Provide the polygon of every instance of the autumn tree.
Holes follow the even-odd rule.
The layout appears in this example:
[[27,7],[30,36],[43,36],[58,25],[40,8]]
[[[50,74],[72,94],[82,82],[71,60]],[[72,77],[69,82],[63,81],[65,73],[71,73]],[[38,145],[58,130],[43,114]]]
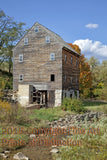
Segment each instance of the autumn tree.
[[76,52],[80,54],[80,66],[79,64],[80,70],[79,85],[80,95],[85,98],[89,96],[90,96],[91,92],[92,82],[92,75],[90,69],[90,65],[89,65],[87,61],[86,63],[86,59],[83,54],[82,56],[81,54],[81,50],[78,45],[72,44],[73,43],[68,43]]
[[79,83],[79,87],[81,95],[85,97],[85,98],[89,96],[90,96],[91,92],[92,84],[92,74],[90,70],[90,65],[89,65],[87,61],[86,63],[86,59],[83,54],[82,56],[81,54],[80,59],[80,74]]
[[72,47],[75,51],[81,55],[81,50],[78,45],[70,43],[67,44]]

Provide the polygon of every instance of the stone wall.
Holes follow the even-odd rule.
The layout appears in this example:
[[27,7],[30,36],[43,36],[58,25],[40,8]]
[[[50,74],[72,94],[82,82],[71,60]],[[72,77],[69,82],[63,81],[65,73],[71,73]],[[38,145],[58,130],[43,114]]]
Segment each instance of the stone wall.
[[55,107],[60,106],[61,106],[62,98],[62,90],[55,90]]
[[79,124],[83,123],[84,123],[84,124],[88,122],[91,123],[95,121],[98,121],[100,118],[101,117],[107,116],[107,114],[105,114],[102,112],[98,112],[88,111],[87,113],[81,114],[75,114],[69,115],[69,114],[64,117],[65,118],[61,118],[58,120],[56,120],[52,122],[48,122],[48,124],[49,126],[54,128],[61,127],[67,127],[65,128],[69,127],[74,126],[76,122],[77,123],[81,123]]
[[28,85],[20,85],[19,83],[18,88],[18,102],[23,106],[25,106],[29,104],[30,94],[30,86]]

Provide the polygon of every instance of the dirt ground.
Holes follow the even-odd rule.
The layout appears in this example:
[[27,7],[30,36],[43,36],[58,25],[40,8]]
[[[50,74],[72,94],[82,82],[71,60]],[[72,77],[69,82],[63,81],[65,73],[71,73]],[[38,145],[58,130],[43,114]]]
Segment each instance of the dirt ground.
[[40,146],[30,147],[28,146],[22,149],[17,150],[12,152],[9,157],[8,160],[13,160],[14,153],[15,154],[19,152],[21,152],[31,160],[54,160],[51,151],[50,153],[51,147]]
[[[12,151],[11,152],[9,155],[8,160],[14,160],[13,158],[14,154],[19,153],[17,152],[22,152],[23,154],[31,160],[55,160],[55,156],[52,156],[54,155],[50,152],[52,149],[53,148],[58,148],[58,146],[54,146],[56,147],[50,145],[46,146],[45,144],[45,146],[33,145],[35,146],[31,145],[32,146],[27,145],[23,148]],[[65,135],[60,135],[54,136],[50,135],[52,136],[40,137],[39,138],[51,140],[54,139],[59,139],[57,140],[61,139],[60,140],[65,137],[67,136]]]

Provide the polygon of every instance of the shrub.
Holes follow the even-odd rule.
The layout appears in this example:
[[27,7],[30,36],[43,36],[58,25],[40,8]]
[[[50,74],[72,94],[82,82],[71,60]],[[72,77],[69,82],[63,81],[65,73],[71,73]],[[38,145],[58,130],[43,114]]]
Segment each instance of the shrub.
[[29,111],[28,111],[23,107],[18,104],[13,104],[12,106],[12,110],[10,116],[9,115],[9,120],[8,121],[12,123],[24,126],[29,126],[30,121],[29,118]]
[[0,89],[4,89],[9,88],[7,89],[12,89],[13,85],[12,82],[13,84],[13,80],[12,73],[7,73],[9,72],[0,70]]
[[30,122],[29,117],[29,112],[24,108],[17,104],[16,104],[12,106],[10,103],[3,100],[2,102],[0,99],[0,122],[3,123],[5,122],[12,123],[20,125],[25,125],[23,126],[29,125]]
[[70,98],[64,98],[62,102],[62,104],[61,108],[66,111],[66,110],[70,110],[71,100]]
[[74,111],[78,113],[85,112],[86,110],[83,106],[82,101],[78,99],[65,98],[62,103],[61,109],[62,107],[62,109],[68,111],[66,110]]
[[8,102],[4,101],[1,101],[0,99],[0,121],[2,122],[9,118],[9,117],[11,113],[11,109],[12,111],[11,106]]

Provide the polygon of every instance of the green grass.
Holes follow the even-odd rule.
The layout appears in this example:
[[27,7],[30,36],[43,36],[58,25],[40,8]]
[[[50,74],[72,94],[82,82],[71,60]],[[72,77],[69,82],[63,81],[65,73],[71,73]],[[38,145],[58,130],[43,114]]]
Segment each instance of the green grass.
[[107,102],[100,102],[96,101],[98,102],[94,101],[96,102],[92,101],[83,101],[83,104],[86,109],[93,111],[101,111],[105,113],[107,113]]
[[12,138],[15,140],[22,139],[20,140],[25,140],[27,143],[28,139],[28,135],[27,133],[25,134],[8,134],[8,132],[5,133],[7,134],[3,134],[2,132],[2,128],[8,128],[6,129],[13,127],[20,128],[24,128],[24,130],[26,130],[31,127],[41,128],[42,127],[48,127],[47,123],[45,122],[47,121],[51,121],[59,119],[59,118],[64,116],[67,112],[60,109],[62,108],[59,107],[55,108],[51,108],[45,109],[45,108],[38,110],[34,109],[36,110],[27,110],[23,108],[18,107],[20,108],[17,110],[17,114],[18,112],[16,119],[16,123],[15,121],[10,123],[11,124],[7,124],[7,122],[3,123],[1,123],[0,128],[0,152],[1,152],[6,148],[14,149],[19,148],[21,148],[17,146],[15,147],[5,147],[7,146],[3,147],[2,144],[2,139],[5,138],[8,140]]
[[103,102],[93,101],[88,101],[84,100],[86,101],[82,101],[84,106],[87,107],[89,107],[92,106],[90,107],[95,106],[107,105],[107,102]]
[[[1,123],[0,128],[0,152],[4,149],[1,145],[2,143],[2,139],[5,138],[9,139],[10,138],[14,138],[15,140],[20,139],[25,140],[27,143],[28,137],[28,136],[26,133],[25,135],[21,134],[16,135],[8,134],[3,135],[2,132],[1,133],[3,127],[9,127],[11,124],[12,128],[14,126],[19,127],[23,127],[27,129],[29,127],[37,127],[35,128],[47,127],[47,121],[52,121],[57,120],[61,117],[63,117],[67,114],[71,114],[75,112],[68,111],[64,111],[60,108],[62,107],[46,108],[48,109],[43,108],[38,110],[37,109],[33,110],[28,110],[19,107],[19,110],[16,105],[17,111],[17,117],[13,117],[13,122],[10,123],[12,124]],[[72,147],[74,148],[66,148],[68,149],[67,153],[66,150],[61,152],[63,152],[61,160],[72,160],[69,158],[74,157],[73,160],[77,159],[82,160],[88,160],[89,158],[93,160],[96,158],[100,160],[103,160],[107,155],[105,151],[102,149],[105,149],[106,145],[105,142],[106,142],[105,138],[107,138],[107,135],[103,133],[105,133],[105,129],[106,127],[104,122],[103,120],[100,124],[99,122],[100,128],[105,128],[104,129],[102,129],[102,136],[100,137],[94,137],[94,139],[88,139],[88,137],[86,136],[82,138],[87,141],[86,142],[82,148]],[[83,106],[89,110],[98,111],[102,111],[106,113],[107,113],[107,103],[99,102],[95,102],[83,101]],[[100,151],[97,156],[95,153],[95,149]],[[104,154],[103,159],[101,159],[100,155],[101,155]],[[90,144],[91,147],[87,146],[87,144]],[[102,142],[99,143],[99,139],[101,141],[102,139]],[[96,145],[96,142],[98,142],[98,144],[100,145]],[[16,122],[16,125],[14,119],[15,118]],[[96,129],[96,125],[95,123],[95,127]],[[94,146],[95,148],[94,150],[93,148]],[[106,122],[107,124],[107,119]],[[15,107],[14,108],[15,110]],[[14,112],[13,113],[14,115]],[[102,143],[102,146],[101,144]],[[63,151],[63,148],[62,149]]]
[[59,119],[59,118],[64,116],[66,112],[60,109],[62,108],[59,107],[54,107],[56,108],[51,108],[45,109],[45,108],[38,110],[33,110],[33,114],[31,116],[30,114],[30,119],[34,119],[37,118],[39,120],[43,120],[47,121],[45,120],[51,121]]

